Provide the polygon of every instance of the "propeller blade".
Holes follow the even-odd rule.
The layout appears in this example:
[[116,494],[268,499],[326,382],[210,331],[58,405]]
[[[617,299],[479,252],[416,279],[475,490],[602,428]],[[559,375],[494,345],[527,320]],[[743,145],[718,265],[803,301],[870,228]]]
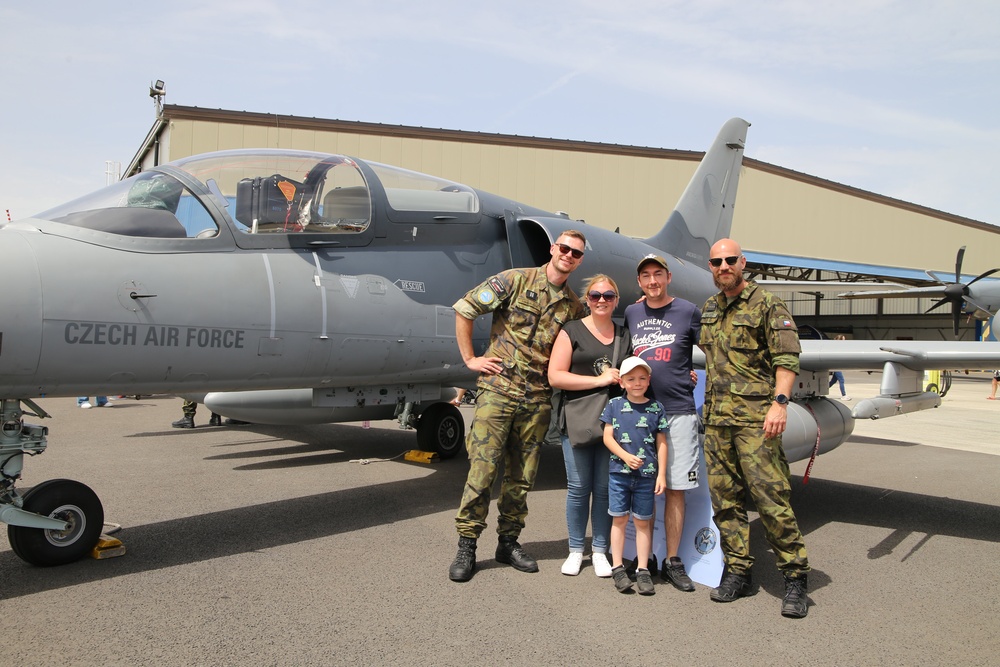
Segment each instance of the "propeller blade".
[[944,297],[931,306],[925,313],[926,314],[936,309],[947,302],[951,301],[950,297]]
[[966,246],[962,246],[959,250],[956,257],[956,261],[955,280],[954,282],[959,283],[961,282],[961,267],[964,259],[964,255],[966,250]]
[[981,279],[989,276],[999,271],[1000,271],[1000,268],[995,268],[981,274],[968,283],[967,282],[966,287],[970,286],[977,281]]
[[959,335],[959,330],[960,318],[962,311],[962,303],[958,301],[953,301],[952,304],[953,323],[954,333],[957,339]]

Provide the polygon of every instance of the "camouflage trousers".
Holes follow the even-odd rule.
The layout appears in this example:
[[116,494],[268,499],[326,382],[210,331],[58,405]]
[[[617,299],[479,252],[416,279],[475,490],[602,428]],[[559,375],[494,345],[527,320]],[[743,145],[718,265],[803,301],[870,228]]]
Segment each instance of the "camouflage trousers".
[[497,528],[498,535],[517,537],[523,528],[528,511],[527,495],[534,483],[537,474],[541,445],[550,423],[551,405],[548,400],[530,401],[512,399],[485,389],[477,396],[476,409],[466,445],[470,461],[470,468],[456,519],[456,529],[461,536],[478,538],[486,526],[492,487],[496,479],[500,462],[503,461],[504,473],[497,504],[499,516]]
[[198,403],[197,402],[184,399],[182,407],[183,416],[192,418],[195,416]]
[[749,548],[749,524],[745,498],[748,490],[756,506],[768,540],[775,554],[779,570],[788,574],[805,573],[810,569],[803,539],[790,503],[791,491],[788,466],[779,438],[765,439],[761,426],[719,426],[707,425],[705,439],[705,459],[715,521],[720,533],[720,542],[728,571],[740,574],[748,572],[754,561]]

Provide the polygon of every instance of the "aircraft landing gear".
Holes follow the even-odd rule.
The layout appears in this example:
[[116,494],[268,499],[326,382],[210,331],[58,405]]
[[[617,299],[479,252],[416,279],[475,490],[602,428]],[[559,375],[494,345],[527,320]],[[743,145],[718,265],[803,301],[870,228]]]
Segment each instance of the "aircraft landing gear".
[[55,479],[44,482],[33,488],[24,496],[22,510],[65,522],[69,526],[62,530],[32,528],[14,525],[8,525],[8,536],[11,547],[15,554],[26,562],[39,566],[52,566],[65,564],[78,560],[90,552],[97,543],[103,530],[104,514],[102,505],[96,493],[87,486],[77,481],[65,479]]
[[77,560],[91,551],[99,540],[104,520],[103,506],[94,491],[82,483],[65,479],[49,480],[36,486],[22,497],[15,488],[15,482],[20,478],[24,456],[43,453],[47,445],[47,428],[39,426],[23,424],[21,402],[35,412],[29,413],[42,418],[50,416],[30,400],[3,399],[0,420],[0,522],[8,524],[8,536],[13,552],[28,563],[41,566],[61,565]]
[[465,430],[464,420],[459,409],[449,403],[438,402],[429,406],[420,416],[416,426],[418,447],[422,450],[435,452],[443,459],[451,458],[458,454],[464,446]]

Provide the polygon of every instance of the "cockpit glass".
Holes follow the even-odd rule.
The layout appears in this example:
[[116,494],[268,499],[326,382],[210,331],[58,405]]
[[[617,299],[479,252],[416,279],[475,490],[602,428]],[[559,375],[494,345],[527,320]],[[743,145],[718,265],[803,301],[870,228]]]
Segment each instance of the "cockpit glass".
[[252,234],[277,233],[356,233],[366,230],[371,220],[371,198],[366,181],[355,163],[347,157],[308,152],[284,151],[265,152],[243,151],[226,151],[218,153],[184,159],[172,164],[202,182],[212,182],[212,189],[229,203],[229,211],[242,232]]
[[208,211],[193,193],[178,180],[166,174],[154,172],[145,172],[40,214],[35,217],[71,225],[119,235],[160,238],[179,238],[210,237],[218,235],[218,226]]
[[479,211],[479,200],[474,190],[464,185],[425,174],[383,164],[368,162],[384,186],[389,205],[397,211],[426,211],[446,213],[475,213]]

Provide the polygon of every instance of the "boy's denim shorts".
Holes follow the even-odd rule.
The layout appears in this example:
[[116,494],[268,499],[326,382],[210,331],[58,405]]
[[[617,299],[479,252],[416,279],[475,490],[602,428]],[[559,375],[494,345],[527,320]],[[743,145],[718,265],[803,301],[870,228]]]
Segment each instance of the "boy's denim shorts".
[[645,520],[653,518],[655,511],[654,499],[655,495],[655,478],[632,475],[609,474],[609,515],[616,517],[626,516],[630,514],[636,519]]

